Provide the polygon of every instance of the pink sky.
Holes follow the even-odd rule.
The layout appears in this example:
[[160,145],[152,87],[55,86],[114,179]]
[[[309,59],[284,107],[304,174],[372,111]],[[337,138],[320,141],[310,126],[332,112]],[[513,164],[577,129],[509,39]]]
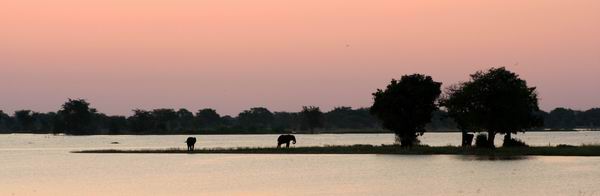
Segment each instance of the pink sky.
[[223,114],[235,114],[250,107],[263,106],[276,111],[298,111],[302,105],[316,105],[327,111],[335,106],[370,106],[372,92],[404,74],[425,73],[447,85],[467,79],[470,73],[493,66],[506,66],[519,74],[539,90],[542,108],[546,110],[561,106],[583,109],[600,106],[600,0],[541,0],[537,1],[507,0],[438,1],[358,0],[82,0],[5,0],[0,2],[0,109],[9,112],[18,109],[30,109],[43,112],[54,111],[68,98],[86,98],[100,111],[110,114],[130,114],[133,108],[149,109],[163,107],[197,109],[211,107]]

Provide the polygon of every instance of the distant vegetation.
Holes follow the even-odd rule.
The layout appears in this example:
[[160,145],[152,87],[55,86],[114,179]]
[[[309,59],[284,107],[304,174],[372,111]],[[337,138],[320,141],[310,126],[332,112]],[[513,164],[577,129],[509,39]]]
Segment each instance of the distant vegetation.
[[273,112],[263,107],[256,107],[240,112],[237,117],[219,115],[216,110],[209,108],[199,110],[194,113],[186,109],[173,109],[165,108],[150,110],[135,109],[132,116],[110,116],[99,112],[84,99],[69,99],[58,112],[41,113],[28,110],[18,110],[12,116],[0,111],[0,133],[45,133],[79,135],[108,134],[254,134],[277,133],[310,133],[333,132],[384,132],[376,118],[369,114],[368,108],[337,107],[327,112],[322,112],[319,107],[311,106],[304,106],[300,112]]
[[572,130],[578,128],[583,129],[600,130],[600,108],[579,111],[566,108],[557,108],[549,112],[540,111],[537,106],[537,95],[534,87],[528,87],[525,81],[504,68],[493,68],[472,74],[470,81],[450,86],[439,100],[441,83],[433,81],[431,77],[419,74],[407,75],[398,80],[392,80],[385,90],[380,89],[373,93],[374,103],[372,107],[366,108],[337,107],[330,111],[323,112],[318,106],[303,106],[299,112],[273,112],[263,107],[256,107],[243,111],[236,116],[222,116],[212,108],[201,109],[195,112],[184,109],[161,108],[152,110],[135,109],[132,116],[112,116],[104,114],[95,109],[85,99],[70,99],[64,103],[59,111],[43,113],[26,110],[15,111],[11,116],[0,110],[0,133],[45,133],[79,135],[106,134],[255,134],[278,133],[329,133],[386,132],[385,129],[393,131],[402,145],[409,146],[418,144],[418,137],[426,131],[441,131],[486,132],[491,142],[496,134],[504,134],[506,139],[515,145],[519,143],[510,139],[510,134],[531,130]]
[[[72,128],[66,128],[64,112],[57,112],[41,113],[28,110],[20,110],[11,115],[0,111],[0,133],[62,133],[78,135],[93,134],[228,134],[287,133],[291,132],[302,133],[311,133],[307,120],[302,120],[301,112],[267,112],[264,116],[254,113],[250,110],[244,111],[242,117],[220,116],[214,109],[203,109],[193,113],[185,109],[173,110],[175,109],[135,110],[133,116],[110,116],[103,114],[92,108],[87,108],[91,118],[86,125],[68,125]],[[320,122],[312,125],[314,133],[327,132],[385,132],[376,117],[370,114],[368,108],[337,107],[332,110],[318,114]],[[576,128],[600,130],[600,108],[595,108],[584,111],[580,111],[563,108],[558,108],[548,112],[540,112],[544,119],[544,126],[536,129],[571,130]],[[456,124],[448,115],[446,111],[434,111],[431,120],[424,128],[428,131],[457,131]],[[263,121],[254,122],[246,118],[264,118]],[[85,128],[73,129],[72,126],[85,126]]]

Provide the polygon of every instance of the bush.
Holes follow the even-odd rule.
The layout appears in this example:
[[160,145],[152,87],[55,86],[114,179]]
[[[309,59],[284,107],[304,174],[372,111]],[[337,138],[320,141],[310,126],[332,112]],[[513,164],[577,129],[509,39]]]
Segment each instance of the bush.
[[528,147],[528,145],[524,142],[518,139],[510,138],[505,138],[504,140],[503,147]]
[[[394,146],[395,145],[399,145],[403,146],[401,141],[402,139],[402,138],[396,135],[395,138]],[[418,146],[422,143],[421,142],[418,138],[414,138],[413,142],[412,140],[412,145],[414,146]]]
[[562,148],[571,148],[576,146],[565,144],[560,144],[558,145],[557,146],[557,147]]
[[475,146],[481,148],[489,148],[491,146],[488,141],[487,136],[488,135],[482,134],[478,134],[476,137],[475,142]]

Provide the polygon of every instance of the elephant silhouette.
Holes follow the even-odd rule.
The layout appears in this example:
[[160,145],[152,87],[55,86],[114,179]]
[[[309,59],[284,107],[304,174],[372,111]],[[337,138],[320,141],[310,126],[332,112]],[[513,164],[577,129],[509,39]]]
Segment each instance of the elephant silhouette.
[[194,146],[197,140],[195,137],[188,137],[185,143],[187,143],[187,149],[188,151],[192,151],[194,150]]
[[281,145],[285,143],[286,144],[286,148],[289,148],[290,142],[291,141],[294,143],[292,144],[296,144],[296,139],[294,135],[288,134],[286,135],[280,135],[277,140],[278,142],[277,148],[280,148]]

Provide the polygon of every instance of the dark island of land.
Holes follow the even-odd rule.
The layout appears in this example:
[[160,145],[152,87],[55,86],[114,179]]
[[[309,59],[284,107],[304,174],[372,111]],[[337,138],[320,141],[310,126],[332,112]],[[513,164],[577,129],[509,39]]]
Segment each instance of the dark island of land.
[[129,150],[107,149],[91,150],[73,151],[73,153],[136,153],[151,154],[155,153],[160,154],[253,154],[388,154],[411,155],[473,155],[496,156],[600,156],[600,145],[593,145],[571,146],[567,145],[551,146],[517,147],[484,148],[448,146],[433,147],[427,146],[417,146],[409,148],[401,147],[394,145],[372,146],[374,145],[354,145],[350,146],[299,147],[287,148],[263,147],[219,148],[207,148],[188,151],[185,149],[174,148],[166,149],[147,149]]

